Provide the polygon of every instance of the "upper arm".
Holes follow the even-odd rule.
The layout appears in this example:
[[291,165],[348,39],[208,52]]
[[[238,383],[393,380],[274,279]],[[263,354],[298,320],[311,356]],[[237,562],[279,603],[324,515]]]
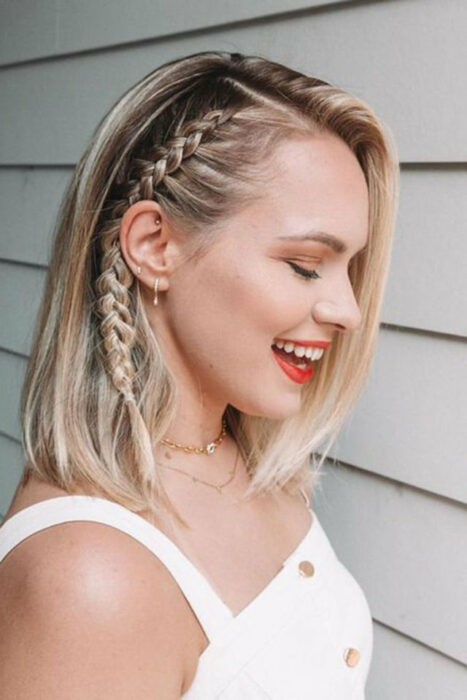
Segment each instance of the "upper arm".
[[66,523],[35,534],[10,553],[0,568],[0,686],[4,700],[29,698],[107,700],[147,700],[152,697],[167,700],[180,698],[186,673],[197,653],[190,637],[184,600],[174,581],[157,559],[140,544],[117,530],[94,523]]

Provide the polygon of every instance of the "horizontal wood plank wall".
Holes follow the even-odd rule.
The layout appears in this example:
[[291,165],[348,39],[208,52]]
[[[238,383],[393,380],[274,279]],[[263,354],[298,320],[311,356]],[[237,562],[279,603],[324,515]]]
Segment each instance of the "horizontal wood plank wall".
[[73,168],[100,118],[125,89],[162,62],[199,50],[220,49],[262,55],[338,84],[369,102],[393,130],[401,160],[401,198],[394,250],[377,352],[368,385],[329,457],[313,504],[342,562],[352,571],[367,594],[375,625],[375,646],[368,684],[367,700],[461,700],[467,693],[467,479],[466,382],[467,218],[467,81],[466,4],[458,0],[405,0],[328,2],[289,0],[239,0],[235,3],[175,0],[134,0],[130,6],[122,0],[113,0],[111,13],[88,1],[27,0],[19,5],[9,1],[0,7],[0,206],[0,294],[2,301],[0,331],[0,519],[7,508],[23,467],[20,439],[19,396],[47,265],[51,233],[60,200]]

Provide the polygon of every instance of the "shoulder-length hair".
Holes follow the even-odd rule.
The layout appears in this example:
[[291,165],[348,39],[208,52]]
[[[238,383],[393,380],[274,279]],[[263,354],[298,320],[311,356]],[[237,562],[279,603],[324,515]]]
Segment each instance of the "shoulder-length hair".
[[173,226],[186,234],[194,259],[204,254],[216,237],[222,235],[222,221],[256,196],[265,164],[280,140],[295,136],[334,132],[352,149],[364,173],[369,191],[369,245],[351,261],[348,274],[363,318],[357,332],[338,335],[317,366],[312,383],[303,386],[300,412],[282,421],[248,415],[229,405],[224,416],[252,475],[248,495],[283,488],[290,493],[313,489],[326,456],[368,377],[377,338],[382,301],[388,273],[398,195],[398,161],[392,134],[364,101],[329,83],[257,56],[208,50],[165,63],[130,88],[101,120],[68,185],[58,214],[48,272],[21,398],[22,443],[26,456],[23,484],[31,473],[72,493],[77,488],[112,499],[131,510],[158,513],[162,503],[178,517],[162,487],[152,447],[163,439],[175,416],[179,388],[164,362],[161,347],[146,317],[138,282],[122,256],[119,241],[121,218],[130,205],[142,199],[158,201]]

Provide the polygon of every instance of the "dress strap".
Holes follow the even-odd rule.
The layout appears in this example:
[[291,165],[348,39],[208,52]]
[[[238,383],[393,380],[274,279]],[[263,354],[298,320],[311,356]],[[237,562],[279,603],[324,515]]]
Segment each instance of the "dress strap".
[[232,613],[217,594],[209,582],[179,548],[161,531],[145,519],[121,505],[100,497],[81,495],[68,495],[44,500],[22,509],[9,518],[0,528],[0,563],[13,548],[29,536],[48,527],[62,523],[76,521],[91,521],[109,525],[128,534],[145,546],[162,562],[173,576],[205,632],[210,642],[216,635],[232,618]]

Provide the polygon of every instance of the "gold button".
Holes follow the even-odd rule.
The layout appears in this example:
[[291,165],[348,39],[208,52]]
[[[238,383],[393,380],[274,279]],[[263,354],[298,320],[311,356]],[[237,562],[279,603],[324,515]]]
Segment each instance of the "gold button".
[[356,666],[359,661],[360,657],[360,653],[358,649],[354,648],[347,648],[344,653],[344,658],[348,666],[352,667]]
[[299,567],[298,567],[301,575],[306,577],[310,577],[314,575],[315,571],[313,564],[309,561],[308,560],[304,560],[299,563]]

